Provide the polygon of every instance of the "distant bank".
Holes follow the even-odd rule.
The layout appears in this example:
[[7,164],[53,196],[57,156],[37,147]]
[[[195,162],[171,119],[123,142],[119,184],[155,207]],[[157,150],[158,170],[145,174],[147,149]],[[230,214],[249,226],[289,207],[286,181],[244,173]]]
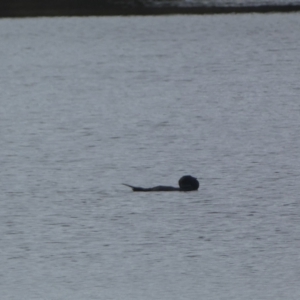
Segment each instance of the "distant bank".
[[300,4],[291,4],[283,5],[277,4],[271,5],[263,4],[265,5],[217,6],[186,6],[164,5],[151,5],[151,1],[135,0],[128,0],[126,1],[118,0],[34,0],[0,0],[0,17],[27,17],[50,16],[88,16],[137,15],[157,15],[180,14],[210,14],[243,13],[260,13],[283,12],[293,12],[300,11]]

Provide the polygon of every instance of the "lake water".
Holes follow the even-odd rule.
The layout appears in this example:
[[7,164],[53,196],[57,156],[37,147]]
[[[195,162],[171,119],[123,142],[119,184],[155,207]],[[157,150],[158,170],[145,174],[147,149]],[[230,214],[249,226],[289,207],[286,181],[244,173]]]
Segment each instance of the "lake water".
[[[1,189],[0,208],[0,286],[2,299],[61,300],[71,299],[190,300],[266,300],[299,299],[300,295],[300,97],[300,14],[232,15],[209,16],[114,17],[0,19],[1,108],[0,113],[0,185]],[[201,186],[198,192],[134,193],[121,183],[147,187],[161,184],[176,186],[179,178],[187,173],[199,178]]]

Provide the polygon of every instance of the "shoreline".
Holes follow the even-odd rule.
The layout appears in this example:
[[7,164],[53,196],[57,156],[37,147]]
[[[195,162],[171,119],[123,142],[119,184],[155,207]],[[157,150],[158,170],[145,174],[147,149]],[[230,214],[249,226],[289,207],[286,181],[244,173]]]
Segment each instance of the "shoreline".
[[38,7],[34,6],[26,6],[26,5],[16,8],[0,7],[0,18],[11,18],[34,17],[60,17],[64,16],[68,17],[77,16],[145,16],[186,14],[191,15],[204,15],[223,14],[268,13],[283,13],[300,12],[300,5],[288,5],[268,5],[246,6],[197,6],[187,7],[169,6],[135,7],[103,7],[99,6],[78,7],[74,7],[59,5],[55,6],[47,5]]

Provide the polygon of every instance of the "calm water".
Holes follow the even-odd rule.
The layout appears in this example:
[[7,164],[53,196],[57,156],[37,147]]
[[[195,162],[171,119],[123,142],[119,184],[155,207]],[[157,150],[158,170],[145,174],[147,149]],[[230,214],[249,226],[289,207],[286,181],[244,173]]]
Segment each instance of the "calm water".
[[[18,300],[29,299],[47,300],[84,299],[245,300],[254,299],[265,300],[300,299],[300,204],[299,200],[300,148],[300,60],[300,14],[278,14],[260,15],[241,15],[149,17],[0,19],[1,108],[0,113],[0,185],[1,189],[0,210],[0,286],[2,299]],[[196,175],[201,183],[200,191],[187,193],[132,193],[122,182],[146,187],[160,184],[175,185],[183,174]]]

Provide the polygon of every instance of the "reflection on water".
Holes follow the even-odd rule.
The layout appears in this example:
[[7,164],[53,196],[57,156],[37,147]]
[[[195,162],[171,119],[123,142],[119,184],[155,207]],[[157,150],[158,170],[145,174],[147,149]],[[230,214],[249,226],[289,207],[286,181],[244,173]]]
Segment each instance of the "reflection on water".
[[[0,205],[1,257],[1,293],[5,299],[168,299],[230,299],[298,299],[300,295],[299,282],[299,143],[298,58],[300,43],[298,14],[253,15],[102,18],[2,19],[0,25],[2,74],[0,84],[2,90],[0,123],[1,197]],[[139,186],[176,185],[179,177],[188,174],[195,175],[202,185],[197,193],[134,193],[122,186],[123,182]]]

